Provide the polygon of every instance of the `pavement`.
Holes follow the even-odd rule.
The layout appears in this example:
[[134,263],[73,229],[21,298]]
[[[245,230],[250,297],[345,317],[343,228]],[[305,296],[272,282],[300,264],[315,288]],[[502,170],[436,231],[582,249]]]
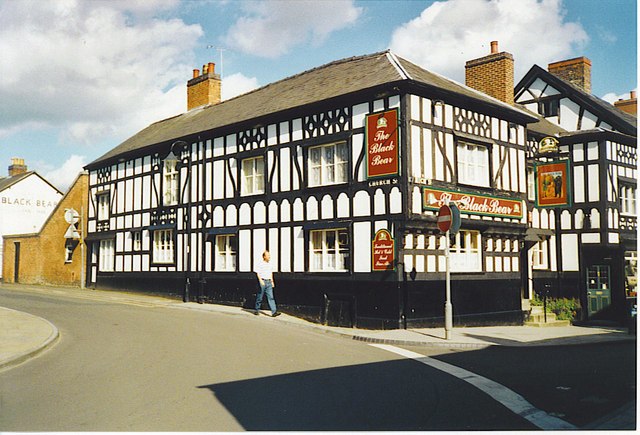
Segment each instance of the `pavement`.
[[[260,316],[254,316],[253,311],[234,306],[212,304],[184,303],[175,299],[131,293],[66,287],[38,286],[0,283],[0,289],[31,293],[55,295],[97,301],[149,307],[190,310],[233,316],[248,316],[261,321],[283,322],[298,327],[362,342],[397,345],[411,345],[452,349],[477,349],[495,346],[529,347],[534,346],[558,346],[592,344],[616,341],[636,341],[636,335],[629,334],[627,328],[615,327],[558,326],[551,327],[515,326],[454,327],[447,341],[444,328],[424,328],[388,330],[371,330],[323,326],[284,313],[273,319],[268,311],[263,311]],[[59,332],[55,325],[37,316],[0,306],[0,372],[16,366],[40,354],[55,344],[59,337]],[[592,428],[616,429],[610,426],[620,424],[619,428],[635,427],[636,407],[633,402]]]

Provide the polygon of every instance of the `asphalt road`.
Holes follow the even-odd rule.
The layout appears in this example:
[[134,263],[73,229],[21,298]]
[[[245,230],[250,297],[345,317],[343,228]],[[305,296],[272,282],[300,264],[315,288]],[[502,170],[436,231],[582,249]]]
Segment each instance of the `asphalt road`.
[[59,328],[61,337],[55,346],[35,359],[0,374],[0,431],[229,431],[252,430],[459,430],[536,429],[532,425],[472,386],[440,371],[362,343],[299,329],[266,316],[234,316],[159,307],[148,307],[103,301],[0,290],[0,305],[34,314],[49,320]]
[[516,347],[495,346],[481,350],[449,351],[412,347],[406,348],[462,368],[495,381],[526,398],[532,405],[552,416],[556,416],[580,428],[588,428],[590,424],[618,410],[636,399],[637,389],[637,350],[635,342],[611,342],[605,343],[566,346]]

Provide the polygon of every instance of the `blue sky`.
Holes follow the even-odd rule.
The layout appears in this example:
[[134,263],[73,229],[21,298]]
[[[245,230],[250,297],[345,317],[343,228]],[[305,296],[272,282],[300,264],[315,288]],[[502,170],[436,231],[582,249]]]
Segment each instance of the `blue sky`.
[[534,63],[544,68],[551,62],[586,55],[592,62],[592,94],[612,102],[637,88],[637,8],[635,0],[477,0],[413,1],[303,0],[243,1],[115,0],[111,1],[49,0],[0,0],[0,176],[4,176],[11,157],[24,157],[27,164],[63,190],[82,167],[152,122],[186,111],[186,82],[191,76],[191,70],[213,60],[217,73],[223,72],[223,99],[338,59],[389,49],[425,68],[463,83],[465,61],[488,54],[490,40],[499,40],[500,50],[514,54],[516,83]]

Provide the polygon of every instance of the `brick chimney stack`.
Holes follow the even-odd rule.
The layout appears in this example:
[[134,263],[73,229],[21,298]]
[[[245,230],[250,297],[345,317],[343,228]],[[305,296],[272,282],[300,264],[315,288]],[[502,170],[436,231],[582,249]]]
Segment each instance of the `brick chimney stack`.
[[514,60],[512,54],[507,52],[499,52],[498,45],[498,41],[491,41],[491,53],[486,56],[465,62],[465,84],[470,87],[502,101],[508,104],[514,105],[514,97],[513,93],[514,85]]
[[614,106],[623,111],[632,115],[637,116],[637,102],[636,91],[630,91],[630,99],[621,99],[615,102],[614,101]]
[[591,92],[591,61],[585,57],[580,57],[548,64],[548,71],[552,74],[574,85],[579,87],[590,94]]
[[215,65],[212,61],[202,67],[202,75],[198,69],[193,69],[193,78],[187,82],[187,110],[206,105],[217,104],[221,101],[221,79],[219,75],[215,73]]
[[13,176],[22,174],[27,172],[27,167],[25,164],[24,159],[20,158],[12,158],[11,160],[11,164],[8,168],[8,174],[11,178]]

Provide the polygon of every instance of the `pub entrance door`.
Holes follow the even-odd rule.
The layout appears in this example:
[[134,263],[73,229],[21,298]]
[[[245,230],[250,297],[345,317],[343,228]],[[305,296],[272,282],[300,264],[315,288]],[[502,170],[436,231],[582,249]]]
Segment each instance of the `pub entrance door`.
[[587,272],[587,300],[588,316],[591,316],[605,308],[611,304],[611,293],[610,270],[610,266],[606,265],[593,265],[588,267]]

